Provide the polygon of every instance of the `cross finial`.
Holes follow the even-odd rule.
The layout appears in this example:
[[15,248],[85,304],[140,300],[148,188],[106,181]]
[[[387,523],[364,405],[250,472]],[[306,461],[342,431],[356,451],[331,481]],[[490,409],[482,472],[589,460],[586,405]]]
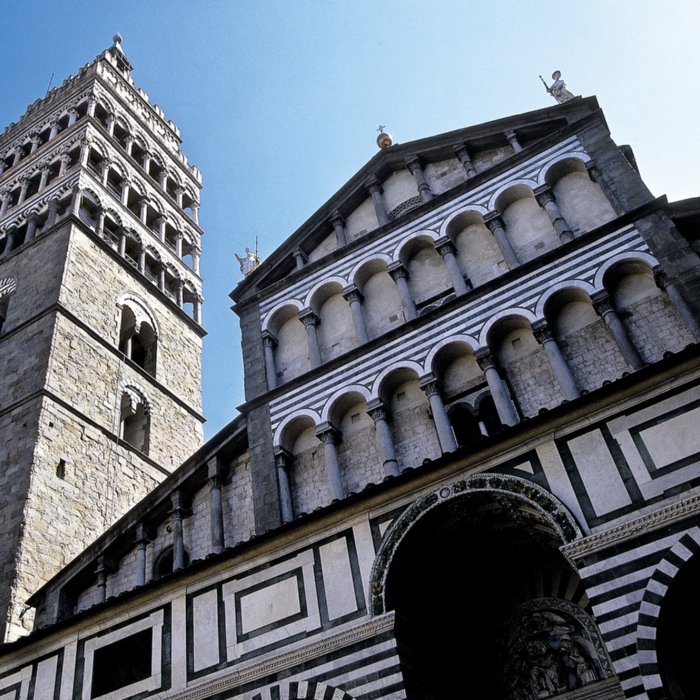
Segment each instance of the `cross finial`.
[[385,126],[380,124],[377,129],[378,132],[383,132],[386,127]]

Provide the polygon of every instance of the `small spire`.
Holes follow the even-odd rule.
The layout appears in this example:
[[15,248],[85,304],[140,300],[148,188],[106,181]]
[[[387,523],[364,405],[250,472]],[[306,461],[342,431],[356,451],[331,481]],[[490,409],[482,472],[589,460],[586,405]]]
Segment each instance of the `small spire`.
[[123,40],[122,36],[118,33],[116,33],[113,37],[114,46],[113,47],[121,52],[123,51],[121,45],[121,44]]
[[393,145],[393,137],[388,133],[384,131],[386,125],[379,125],[376,131],[380,132],[378,138],[377,136],[376,142],[380,149],[387,149]]

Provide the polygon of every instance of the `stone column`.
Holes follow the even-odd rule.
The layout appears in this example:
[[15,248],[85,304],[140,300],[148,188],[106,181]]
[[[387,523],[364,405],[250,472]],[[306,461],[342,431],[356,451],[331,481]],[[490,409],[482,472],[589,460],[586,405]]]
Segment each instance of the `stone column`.
[[223,551],[224,547],[224,530],[222,496],[222,489],[219,460],[215,457],[208,462],[208,482],[210,491],[209,496],[209,502],[211,526],[211,545],[213,553],[219,553]]
[[109,171],[112,162],[109,158],[105,158],[101,164],[101,179],[102,185],[106,187],[108,179]]
[[700,342],[700,326],[691,309],[686,302],[677,284],[671,280],[661,266],[657,265],[653,270],[655,282],[660,289],[666,293],[678,312],[681,318],[697,342]]
[[[158,287],[161,292],[165,292],[165,275],[166,271],[165,266],[161,263],[158,269]],[[123,235],[121,240],[125,240]],[[123,251],[122,254],[123,256]]]
[[115,120],[115,116],[111,114],[107,116],[106,121],[106,129],[109,135],[113,136],[114,132]]
[[128,134],[125,139],[125,145],[124,147],[127,155],[130,156],[132,155],[132,150],[134,141],[133,137],[129,134]]
[[429,185],[426,180],[421,161],[417,156],[414,156],[407,160],[406,163],[407,167],[415,179],[421,201],[425,203],[433,199],[433,194]]
[[388,266],[388,271],[392,278],[396,283],[404,311],[407,320],[411,320],[417,317],[417,310],[409,287],[407,281],[407,272],[401,262],[395,261]]
[[181,231],[177,231],[175,237],[175,251],[178,258],[182,259],[183,255],[183,235]]
[[342,482],[337,455],[336,444],[338,437],[337,431],[327,421],[317,427],[316,434],[323,444],[327,478],[332,500],[339,500],[345,497],[344,489]]
[[67,171],[71,161],[71,158],[69,154],[64,154],[60,156],[60,164],[58,176],[63,176]]
[[184,191],[182,187],[178,187],[174,190],[176,202],[179,207],[182,208]]
[[347,243],[345,229],[345,221],[339,211],[335,210],[331,215],[330,222],[334,229],[336,237],[337,244],[339,248],[345,246]]
[[318,367],[322,364],[320,349],[316,327],[319,322],[319,317],[308,307],[300,312],[299,317],[305,327],[307,335],[308,348],[310,364],[311,369]]
[[366,188],[372,199],[376,216],[378,221],[378,225],[382,226],[390,222],[382,196],[382,186],[374,175],[373,177],[369,178],[366,184]]
[[452,452],[457,449],[457,445],[453,430],[451,425],[441,396],[438,382],[432,373],[420,378],[420,387],[428,397],[430,404],[433,419],[436,429],[441,449],[443,453]]
[[138,262],[137,260],[138,270],[141,274],[145,274],[145,264],[146,252],[144,247],[139,250]]
[[6,245],[4,251],[5,255],[11,252],[19,245],[18,238],[18,231],[19,229],[17,223],[11,223],[6,228]]
[[47,165],[43,165],[40,170],[41,174],[40,179],[38,190],[41,191],[46,187],[50,170],[50,167]]
[[591,296],[593,307],[596,313],[601,317],[622,355],[629,368],[634,371],[640,369],[644,366],[644,362],[616,311],[607,291],[605,290],[599,290]]
[[462,165],[466,173],[468,178],[474,177],[477,173],[472,160],[468,151],[464,145],[458,145],[453,148],[455,154]]
[[492,398],[501,423],[506,426],[512,426],[517,424],[519,420],[516,410],[509,396],[504,383],[496,366],[496,362],[494,356],[489,348],[480,348],[476,353],[476,359],[485,376],[489,389]]
[[171,511],[172,521],[173,549],[173,571],[177,571],[185,567],[185,553],[182,522],[184,515],[183,501],[181,492],[179,490],[171,493],[171,501],[172,507]]
[[4,216],[7,211],[11,198],[9,190],[3,190],[0,194],[0,199],[2,199],[2,203],[0,205],[0,217]]
[[358,344],[365,344],[369,339],[363,314],[362,305],[363,298],[358,288],[354,285],[349,285],[343,289],[343,296],[349,304],[351,309],[356,336]]
[[271,391],[277,387],[277,372],[274,353],[274,349],[277,345],[277,341],[273,334],[266,329],[262,334],[264,353],[264,358],[268,391]]
[[193,300],[193,320],[197,323],[201,325],[201,309],[203,302],[203,297],[199,295],[196,295]]
[[136,566],[136,586],[143,586],[146,582],[146,549],[148,540],[146,536],[145,528],[143,524],[139,524],[137,527],[135,536],[136,544],[137,565]]
[[484,221],[486,225],[493,234],[498,246],[509,269],[513,269],[521,264],[518,257],[508,237],[503,220],[497,212],[491,212],[484,217]]
[[192,217],[191,217],[193,222],[198,225],[198,214],[199,206],[200,206],[198,202],[193,202],[191,205]]
[[574,239],[574,234],[563,216],[555,199],[553,192],[549,186],[545,185],[535,190],[535,196],[538,203],[546,212],[553,226],[559,237],[560,242],[565,243]]
[[566,400],[574,400],[581,394],[576,384],[573,374],[564,357],[558,344],[554,338],[550,328],[545,319],[541,319],[532,324],[532,330],[536,340],[543,346],[548,358],[554,374],[562,390],[564,396]]
[[40,143],[39,135],[35,133],[31,135],[30,142],[30,153],[34,153],[37,149],[39,147]]
[[124,257],[126,250],[126,245],[127,239],[126,234],[123,228],[120,230],[119,237],[118,250],[120,255]]
[[23,176],[20,180],[21,186],[18,200],[17,204],[19,205],[23,203],[26,198],[29,185],[29,179],[27,176]]
[[82,191],[77,183],[72,189],[72,194],[71,199],[70,210],[72,215],[77,217],[79,215],[80,207],[82,203]]
[[513,149],[514,153],[517,153],[523,150],[518,140],[514,130],[505,131],[504,134]]
[[50,122],[50,129],[49,140],[54,139],[58,134],[59,128],[58,119],[53,118]]
[[56,221],[58,208],[59,204],[59,199],[54,198],[49,201],[48,206],[48,214],[46,224],[46,229],[54,225]]
[[455,255],[455,246],[447,236],[444,236],[435,241],[435,248],[444,260],[449,273],[454,291],[458,296],[466,293],[469,289],[464,279]]
[[184,282],[181,280],[176,280],[176,302],[179,307],[182,308],[184,303]]
[[275,451],[275,461],[277,473],[281,518],[283,523],[291,522],[294,518],[289,480],[288,471],[289,465],[292,460],[292,455],[282,447],[278,447]]
[[87,115],[91,117],[94,117],[95,113],[96,103],[96,99],[92,96],[91,95],[88,99],[87,104]]
[[388,412],[385,405],[379,398],[370,401],[367,405],[367,410],[374,423],[378,449],[382,462],[385,475],[390,476],[396,476],[400,473],[392,435],[388,422]]
[[142,167],[145,173],[149,175],[149,170],[151,157],[149,153],[148,152],[144,152],[143,157]]
[[90,140],[86,138],[82,138],[80,142],[80,155],[79,159],[81,168],[87,165],[89,159],[90,149],[91,144]]
[[200,266],[201,250],[199,247],[193,246],[191,255],[192,259],[192,268],[194,273],[198,275],[200,274]]
[[142,223],[146,224],[147,217],[148,201],[146,197],[142,197],[138,202],[139,208],[139,218]]
[[107,568],[104,555],[100,555],[97,559],[96,575],[97,601],[99,603],[104,603],[106,599],[106,588]]
[[15,147],[14,153],[14,157],[13,166],[17,166],[20,162],[22,158],[22,147],[23,146],[19,145]]
[[297,270],[303,268],[306,262],[306,254],[298,247],[294,249],[292,254],[295,261],[295,266]]
[[25,241],[29,241],[33,239],[36,233],[37,228],[38,224],[38,215],[35,211],[29,215],[27,230],[25,237]]
[[158,227],[158,235],[161,242],[165,241],[167,218],[163,216],[160,216],[156,219],[156,223]]
[[158,177],[160,187],[164,190],[166,190],[168,174],[166,170],[162,170],[159,174],[159,179]]
[[78,118],[78,113],[77,109],[73,108],[69,111],[68,116],[69,116],[68,123],[68,127],[69,127],[76,123],[76,122]]

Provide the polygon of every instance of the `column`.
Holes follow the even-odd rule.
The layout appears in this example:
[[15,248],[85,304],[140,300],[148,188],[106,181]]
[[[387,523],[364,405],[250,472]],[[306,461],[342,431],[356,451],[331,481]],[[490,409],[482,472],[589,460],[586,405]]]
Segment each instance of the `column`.
[[363,344],[369,341],[369,337],[367,331],[362,309],[362,302],[363,298],[358,288],[354,285],[350,285],[343,289],[343,296],[349,304],[351,309],[356,336],[358,344]]
[[[168,173],[165,169],[159,173],[159,177],[158,178],[160,187],[165,191],[166,190]],[[143,169],[147,170],[145,167]]]
[[504,222],[498,212],[491,212],[484,217],[484,221],[486,225],[493,234],[498,246],[509,269],[513,269],[521,264],[518,257],[509,239],[506,231]]
[[141,222],[145,224],[147,219],[147,214],[148,202],[147,198],[143,197],[138,201],[139,209],[139,218]]
[[67,171],[71,161],[71,158],[69,154],[64,154],[59,157],[60,164],[58,176],[63,176]]
[[454,146],[455,154],[462,165],[466,173],[468,178],[474,177],[477,173],[469,153],[464,145]]
[[72,194],[71,198],[70,211],[72,215],[77,217],[79,214],[80,207],[82,203],[82,191],[77,183],[72,189]]
[[21,186],[18,200],[17,204],[19,205],[23,203],[26,198],[27,193],[29,185],[29,179],[27,176],[23,176],[20,180]]
[[574,239],[574,234],[563,216],[555,199],[553,192],[549,186],[545,185],[535,190],[535,196],[538,203],[546,212],[553,226],[559,237],[560,242],[565,243]]
[[282,447],[275,448],[275,462],[278,482],[280,509],[282,522],[287,523],[292,521],[294,516],[289,482],[288,469],[292,459],[292,455]]
[[42,191],[47,185],[50,169],[51,168],[47,165],[42,166],[40,171],[41,173],[38,191]]
[[345,221],[344,219],[338,210],[334,210],[330,218],[330,222],[334,229],[338,247],[344,247],[347,243],[345,229]]
[[209,500],[211,527],[211,538],[212,552],[217,553],[223,552],[224,547],[224,528],[222,498],[222,487],[219,460],[215,457],[207,463],[208,468]]
[[69,127],[76,123],[76,122],[78,118],[78,113],[77,109],[73,108],[68,112],[69,119],[68,120],[68,127]]
[[132,151],[134,140],[132,135],[128,134],[125,138],[125,150],[127,155],[130,156],[132,155]]
[[29,215],[27,230],[25,237],[25,241],[29,241],[33,239],[36,233],[37,228],[38,224],[38,215],[35,211]]
[[171,494],[171,500],[172,508],[170,512],[172,519],[173,551],[173,571],[177,571],[185,567],[185,555],[182,520],[184,515],[184,511],[181,492],[178,490]]
[[201,249],[198,247],[194,246],[191,253],[192,263],[192,268],[194,273],[199,275],[200,271],[200,267]]
[[262,337],[264,352],[264,359],[268,391],[275,389],[277,385],[277,373],[274,353],[274,349],[277,344],[277,340],[270,331],[266,330],[262,332]]
[[372,199],[376,216],[378,221],[379,227],[389,223],[390,220],[386,211],[382,195],[382,186],[374,175],[373,177],[369,178],[366,184],[366,188]]
[[19,145],[15,147],[14,152],[14,157],[13,166],[17,166],[19,163],[22,157],[22,147],[23,146]]
[[0,175],[2,175],[8,167],[7,163],[4,157],[0,157]]
[[509,130],[504,133],[512,148],[515,153],[522,151],[522,147],[519,143],[515,131]]
[[143,524],[139,524],[136,529],[135,539],[136,541],[136,554],[137,558],[136,573],[136,586],[143,586],[146,582],[146,549],[148,540],[146,536],[145,528]]
[[177,231],[175,235],[175,251],[178,258],[182,259],[183,255],[183,235],[181,231]]
[[430,373],[420,379],[420,387],[428,397],[430,404],[433,419],[436,429],[442,453],[452,452],[457,449],[457,445],[453,430],[451,425],[441,396],[437,379]]
[[34,153],[37,149],[39,147],[40,143],[39,135],[37,133],[33,133],[30,138],[30,153]]
[[165,292],[165,275],[166,271],[165,266],[161,263],[158,269],[158,287],[161,292]]
[[151,157],[149,153],[148,152],[144,152],[143,158],[142,167],[146,174],[149,174],[149,170]]
[[677,284],[671,281],[669,277],[661,267],[657,265],[653,270],[655,280],[658,287],[666,293],[695,339],[697,343],[700,342],[700,326],[693,313],[684,298]]
[[322,364],[316,326],[319,324],[319,317],[309,307],[300,312],[299,317],[306,329],[307,335],[309,357],[311,369],[318,367]]
[[192,301],[193,307],[193,320],[197,323],[201,325],[201,309],[203,301],[203,297],[197,294]]
[[0,198],[2,199],[2,203],[0,205],[0,217],[4,216],[7,211],[9,204],[11,198],[9,190],[3,190],[0,194]]
[[114,130],[115,120],[115,116],[111,114],[107,116],[106,121],[106,129],[110,136],[113,136]]
[[59,199],[54,198],[49,201],[48,206],[48,214],[46,224],[46,229],[54,225],[56,221],[58,208],[59,204]]
[[191,205],[192,217],[191,216],[192,220],[195,224],[198,224],[198,217],[199,203],[193,201]]
[[367,410],[374,423],[377,441],[377,445],[382,462],[385,475],[390,476],[398,476],[399,472],[398,460],[396,456],[392,433],[388,421],[388,412],[385,405],[379,398],[370,401],[367,405]]
[[163,216],[159,216],[155,222],[158,227],[158,235],[161,242],[165,242],[166,231],[166,227],[167,219]]
[[622,355],[629,368],[633,371],[640,369],[644,366],[644,362],[616,311],[607,291],[605,290],[599,290],[591,296],[593,307],[596,313],[601,317]]
[[80,166],[84,167],[88,164],[90,149],[90,142],[87,138],[83,138],[80,142]]
[[338,433],[327,421],[317,427],[316,434],[323,444],[327,478],[332,500],[339,500],[345,497],[344,489],[342,483],[337,455],[336,444]]
[[50,121],[50,129],[49,140],[53,139],[57,136],[59,129],[58,119],[55,118]]
[[580,394],[573,375],[545,319],[541,319],[532,324],[532,330],[536,340],[544,347],[546,353],[555,376],[562,390],[565,400],[575,400]]
[[519,420],[515,407],[509,396],[505,385],[496,366],[496,362],[494,356],[489,348],[480,348],[476,353],[476,359],[485,376],[489,389],[492,398],[501,423],[506,426],[512,426],[517,424]]
[[176,282],[176,301],[177,305],[181,308],[183,307],[184,299],[184,282],[178,279]]
[[182,209],[184,191],[182,187],[177,187],[174,191],[177,204]]
[[397,286],[404,311],[407,320],[411,320],[417,317],[417,312],[411,292],[407,282],[407,272],[400,261],[395,261],[388,266],[388,271]]
[[295,266],[297,270],[303,268],[306,262],[306,254],[298,247],[294,249],[292,254],[295,261]]
[[145,263],[146,253],[145,248],[142,247],[139,251],[138,259],[137,263],[138,267],[138,271],[142,274],[146,273],[145,272]]
[[455,255],[455,248],[452,242],[446,235],[435,241],[435,248],[444,260],[449,273],[454,291],[458,296],[466,293],[469,289],[464,279]]
[[118,250],[120,255],[123,256],[125,255],[127,238],[125,232],[122,227],[119,232],[119,241]]
[[105,559],[104,555],[100,555],[97,559],[96,575],[97,579],[96,583],[97,593],[97,603],[104,603],[106,599],[106,579],[107,575]]
[[106,158],[101,162],[101,177],[102,185],[106,187],[108,179],[109,171],[110,167],[112,163],[112,159]]
[[93,96],[89,96],[87,103],[87,115],[91,117],[95,117],[96,100]]
[[18,226],[15,222],[6,227],[6,245],[4,251],[5,255],[13,251],[20,244],[18,240]]
[[430,187],[425,178],[425,176],[420,159],[416,155],[406,161],[407,167],[413,176],[417,184],[418,192],[422,202],[428,202],[434,197]]

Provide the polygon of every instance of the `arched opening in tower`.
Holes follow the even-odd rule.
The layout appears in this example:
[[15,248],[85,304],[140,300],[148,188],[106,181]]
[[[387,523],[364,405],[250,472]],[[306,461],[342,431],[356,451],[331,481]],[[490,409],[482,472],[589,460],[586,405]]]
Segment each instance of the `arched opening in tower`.
[[523,500],[503,493],[479,492],[452,499],[430,511],[416,523],[401,542],[390,565],[386,585],[386,608],[396,610],[396,637],[409,700],[440,700],[468,695],[483,700],[518,700],[558,696],[604,679],[613,674],[598,631],[587,610],[589,603],[578,575],[559,551],[562,541],[545,516]]

